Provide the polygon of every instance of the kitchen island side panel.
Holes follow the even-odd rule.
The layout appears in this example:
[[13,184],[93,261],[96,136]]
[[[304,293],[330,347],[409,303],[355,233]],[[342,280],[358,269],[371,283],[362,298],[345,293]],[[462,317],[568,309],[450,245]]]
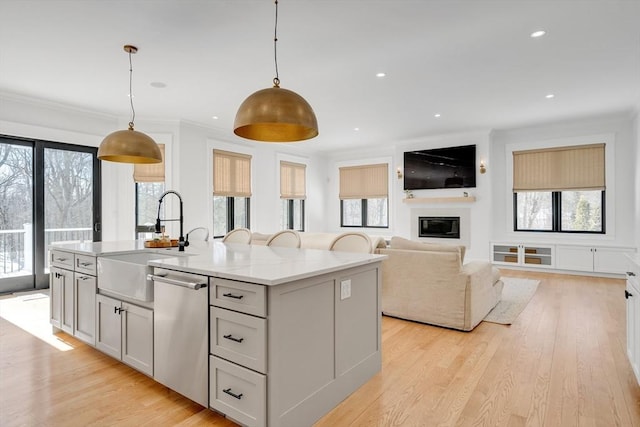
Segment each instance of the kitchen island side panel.
[[[269,288],[268,307],[268,354],[268,410],[269,426],[310,426],[381,370],[381,313],[380,296],[381,285],[380,262]],[[351,296],[341,300],[341,282],[350,280]]]

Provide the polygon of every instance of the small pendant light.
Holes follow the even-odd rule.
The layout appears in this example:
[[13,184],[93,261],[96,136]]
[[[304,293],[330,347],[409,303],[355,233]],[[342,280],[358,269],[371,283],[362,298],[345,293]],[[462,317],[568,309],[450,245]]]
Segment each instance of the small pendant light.
[[295,142],[309,139],[318,135],[318,128],[316,116],[312,108],[306,100],[295,92],[281,88],[278,72],[277,55],[277,38],[278,0],[275,0],[275,15],[274,48],[275,70],[276,76],[273,80],[274,87],[257,91],[244,100],[239,108],[235,118],[234,127],[234,133],[240,137],[265,142]]
[[130,70],[129,95],[132,114],[132,117],[127,130],[122,130],[116,131],[106,136],[100,145],[97,156],[101,160],[125,163],[135,163],[139,164],[150,163],[158,163],[162,162],[162,155],[158,146],[152,138],[145,134],[134,130],[135,111],[133,106],[132,83],[132,68],[131,55],[137,53],[138,49],[134,46],[129,45],[125,45],[124,49],[129,55]]

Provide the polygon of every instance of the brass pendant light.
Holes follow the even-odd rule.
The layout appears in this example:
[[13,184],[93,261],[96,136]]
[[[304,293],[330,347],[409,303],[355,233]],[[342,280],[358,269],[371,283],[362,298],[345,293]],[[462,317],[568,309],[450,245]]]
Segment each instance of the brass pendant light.
[[295,142],[309,139],[318,135],[318,128],[316,116],[312,108],[306,100],[295,92],[281,88],[278,72],[277,57],[277,36],[278,0],[275,0],[275,16],[274,49],[275,68],[276,76],[273,80],[274,87],[260,90],[247,97],[240,107],[236,115],[234,125],[234,133],[241,137],[258,141],[269,142]]
[[97,156],[101,160],[116,162],[144,164],[149,163],[158,163],[162,162],[162,154],[158,146],[152,138],[145,134],[134,130],[135,111],[133,106],[132,83],[132,74],[131,55],[137,53],[137,47],[125,44],[124,49],[129,55],[130,71],[129,94],[132,113],[132,117],[127,130],[116,131],[106,136],[100,145]]

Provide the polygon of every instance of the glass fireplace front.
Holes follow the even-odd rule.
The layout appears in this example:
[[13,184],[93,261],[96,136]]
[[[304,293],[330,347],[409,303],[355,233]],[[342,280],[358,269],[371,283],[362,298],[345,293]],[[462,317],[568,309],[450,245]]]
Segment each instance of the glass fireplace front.
[[419,217],[419,237],[444,238],[451,238],[460,239],[460,217]]

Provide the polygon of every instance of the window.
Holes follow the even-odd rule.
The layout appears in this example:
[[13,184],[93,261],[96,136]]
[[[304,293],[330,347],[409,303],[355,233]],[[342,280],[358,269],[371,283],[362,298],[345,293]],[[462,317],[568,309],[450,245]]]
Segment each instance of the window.
[[341,227],[371,227],[388,228],[388,164],[379,164],[340,168]]
[[57,242],[88,242],[101,240],[101,166],[97,156],[97,148],[39,140],[17,138],[0,135],[0,293],[6,293],[45,288],[49,286],[49,266],[48,245]]
[[[158,202],[165,190],[165,186],[164,182],[136,182],[136,239],[149,239],[155,231],[155,224],[158,212]],[[164,217],[164,213],[160,213]],[[162,208],[164,211],[164,204]]]
[[293,229],[299,231],[304,231],[304,203],[306,196],[306,165],[302,164],[280,161],[280,194],[281,204],[280,223],[281,229]]
[[[135,197],[136,199],[135,210],[135,218],[136,222],[135,230],[137,239],[144,239],[151,238],[155,230],[155,224],[158,213],[158,202],[165,190],[165,144],[158,144],[161,152],[163,161],[159,163],[151,164],[134,164]],[[164,217],[164,213],[160,214]]]
[[251,156],[243,154],[217,150],[213,150],[213,183],[214,187],[213,202],[213,231],[214,237],[221,237],[235,228],[249,228],[251,185]]
[[235,228],[249,228],[249,214],[250,198],[240,197],[236,197],[218,196],[214,195],[213,200],[214,211],[213,214],[214,219],[213,224],[213,229],[214,237],[221,237]]
[[605,233],[605,202],[604,143],[582,146],[562,147],[540,150],[533,150],[514,152],[514,231],[539,231],[581,233]]

